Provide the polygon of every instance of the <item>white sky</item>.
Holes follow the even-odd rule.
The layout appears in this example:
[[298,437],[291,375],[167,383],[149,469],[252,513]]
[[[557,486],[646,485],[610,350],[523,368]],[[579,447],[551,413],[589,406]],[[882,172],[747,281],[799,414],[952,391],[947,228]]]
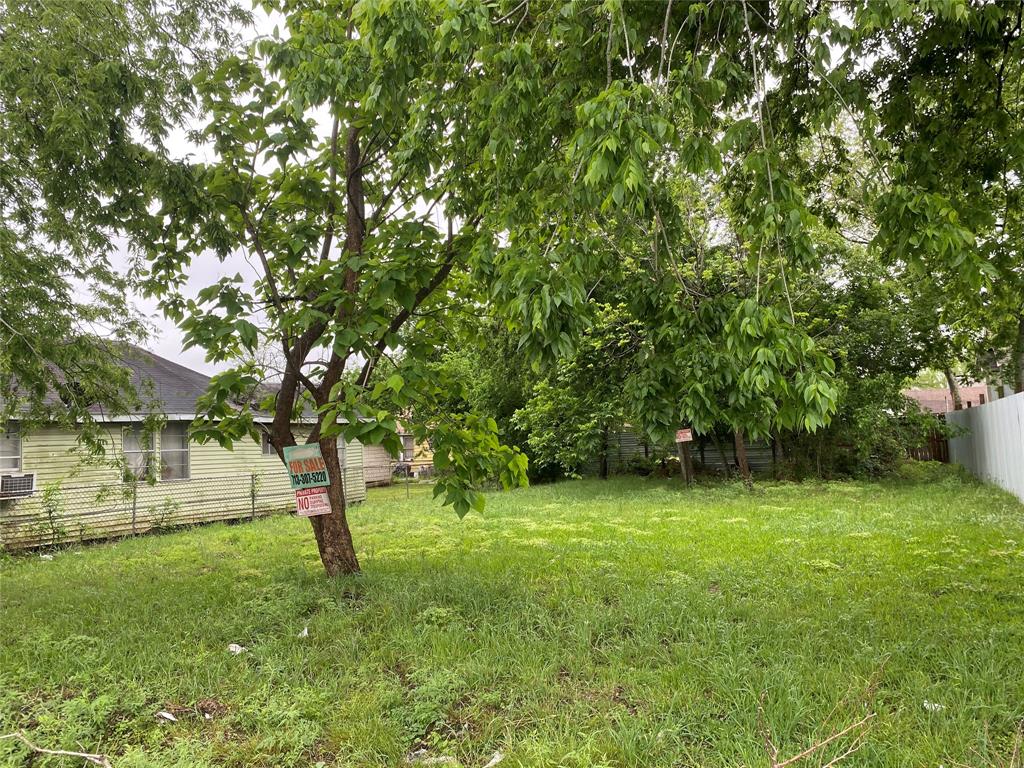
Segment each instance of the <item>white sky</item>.
[[[225,364],[214,364],[206,362],[204,349],[195,347],[183,350],[183,334],[173,322],[163,317],[155,301],[136,295],[132,297],[134,306],[149,318],[153,331],[144,346],[156,354],[208,375],[227,368]],[[225,276],[232,276],[237,273],[251,276],[253,272],[240,255],[236,255],[221,263],[213,256],[194,263],[189,279],[186,293],[193,297],[199,289]],[[122,254],[120,258],[122,266],[127,267],[128,258]]]

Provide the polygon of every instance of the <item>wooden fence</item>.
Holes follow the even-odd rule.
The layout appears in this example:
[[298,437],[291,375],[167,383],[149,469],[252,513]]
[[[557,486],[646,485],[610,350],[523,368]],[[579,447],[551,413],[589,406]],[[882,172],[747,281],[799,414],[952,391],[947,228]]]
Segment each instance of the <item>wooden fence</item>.
[[[632,428],[627,427],[619,431],[610,433],[608,438],[607,457],[608,471],[613,474],[632,471],[637,460],[666,458],[673,459],[677,456],[675,444],[659,446],[647,444]],[[695,463],[705,469],[724,472],[727,465],[731,471],[736,470],[738,463],[733,436],[729,434],[720,437],[721,452],[709,435],[697,435],[691,445],[691,454]],[[770,470],[773,464],[773,451],[769,442],[745,440],[748,464],[752,471],[759,472]],[[599,457],[595,457],[580,469],[585,476],[599,474],[601,462]],[[725,464],[722,459],[722,451],[725,455]]]
[[908,452],[909,457],[919,461],[936,461],[945,463],[949,463],[949,444],[947,438],[937,432],[932,432],[929,436],[928,441],[923,445],[909,449]]
[[950,439],[949,452],[951,461],[962,465],[978,478],[1002,487],[1024,501],[1024,392],[976,407],[947,413],[949,423],[963,429],[965,434]]
[[[675,446],[649,446],[631,429],[627,427],[621,431],[610,433],[608,441],[608,468],[611,473],[630,472],[636,459],[661,458],[674,458],[676,454]],[[697,435],[691,444],[691,454],[695,463],[701,468],[717,472],[736,471],[739,465],[732,434],[721,434],[717,443],[709,435]],[[771,443],[767,441],[746,439],[745,443],[748,465],[753,472],[766,473],[772,470],[778,458]],[[930,434],[926,442],[908,450],[909,457],[921,461],[936,461],[946,463],[950,461],[949,441],[937,431]],[[583,474],[598,474],[600,467],[600,458],[594,458],[583,467]]]

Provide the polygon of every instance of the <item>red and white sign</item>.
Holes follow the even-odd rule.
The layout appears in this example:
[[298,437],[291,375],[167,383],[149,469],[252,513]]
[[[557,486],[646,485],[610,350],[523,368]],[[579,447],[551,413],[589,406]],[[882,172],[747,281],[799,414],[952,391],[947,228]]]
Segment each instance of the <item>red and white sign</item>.
[[676,430],[675,441],[678,443],[689,442],[693,442],[692,429],[690,428]]
[[332,511],[327,487],[314,487],[295,490],[298,516],[310,517],[319,515],[328,514]]

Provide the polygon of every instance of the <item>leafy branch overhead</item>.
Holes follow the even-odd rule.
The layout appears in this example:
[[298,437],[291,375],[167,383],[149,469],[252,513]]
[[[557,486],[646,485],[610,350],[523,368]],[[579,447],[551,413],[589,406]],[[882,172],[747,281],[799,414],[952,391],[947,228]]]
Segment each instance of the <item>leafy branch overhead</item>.
[[[279,452],[298,441],[319,441],[332,475],[340,475],[335,437],[398,448],[398,421],[434,443],[444,496],[461,513],[481,503],[476,490],[490,478],[511,486],[526,482],[522,455],[499,441],[495,421],[445,409],[456,386],[450,367],[427,364],[457,334],[485,336],[488,325],[465,320],[495,315],[538,369],[608,353],[608,344],[630,329],[621,381],[621,410],[658,440],[686,422],[702,433],[722,424],[753,435],[813,432],[828,423],[840,405],[835,362],[806,321],[806,296],[818,274],[833,267],[834,242],[866,248],[891,275],[918,282],[934,302],[936,334],[948,351],[1000,344],[993,366],[1024,382],[1020,191],[1024,145],[1021,115],[1021,3],[845,2],[546,0],[517,1],[282,0],[261,5],[281,26],[240,49],[219,33],[237,9],[186,3],[184,20],[157,13],[141,40],[200,42],[185,84],[119,54],[110,60],[133,74],[131,120],[111,123],[116,146],[82,153],[89,167],[56,165],[84,190],[60,227],[60,203],[77,198],[45,171],[48,155],[28,153],[49,207],[43,221],[28,214],[37,195],[22,188],[19,207],[43,240],[55,231],[75,248],[75,217],[103,200],[91,232],[118,231],[145,253],[145,287],[209,359],[232,366],[213,381],[195,434],[227,444],[256,435],[255,408],[271,411],[270,441]],[[313,520],[314,532],[329,573],[357,570],[339,481],[330,489],[336,513]],[[22,115],[9,125],[62,125],[45,147],[75,156],[59,137],[98,137],[97,130],[68,134],[90,111],[65,121],[56,96],[34,83],[40,114]],[[168,115],[187,112],[204,159],[172,159],[160,148]],[[254,269],[189,292],[185,285],[195,266],[241,253]],[[253,351],[273,347],[281,368],[273,371]],[[47,248],[13,228],[20,248]],[[5,64],[5,82],[21,82],[26,74]]]

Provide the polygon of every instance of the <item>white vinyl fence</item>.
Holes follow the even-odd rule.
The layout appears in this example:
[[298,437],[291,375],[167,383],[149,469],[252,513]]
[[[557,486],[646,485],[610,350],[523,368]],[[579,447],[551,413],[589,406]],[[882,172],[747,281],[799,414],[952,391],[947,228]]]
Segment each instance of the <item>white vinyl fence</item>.
[[1006,489],[1024,501],[1024,393],[1020,393],[977,407],[946,413],[947,420],[952,424],[969,430],[962,436],[949,440],[950,462],[961,464],[977,477]]

